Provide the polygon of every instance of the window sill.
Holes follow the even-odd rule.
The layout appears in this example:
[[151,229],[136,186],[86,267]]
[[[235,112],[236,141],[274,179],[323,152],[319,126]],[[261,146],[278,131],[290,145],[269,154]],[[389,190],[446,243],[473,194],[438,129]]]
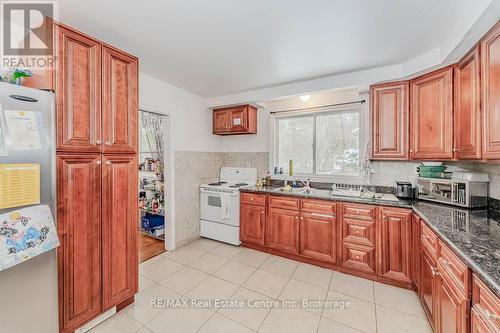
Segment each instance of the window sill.
[[348,184],[362,184],[362,175],[352,176],[345,176],[337,175],[339,176],[323,175],[315,175],[299,174],[292,176],[285,174],[278,174],[276,175],[272,175],[272,179],[279,180],[303,180],[310,179],[311,182],[318,182]]

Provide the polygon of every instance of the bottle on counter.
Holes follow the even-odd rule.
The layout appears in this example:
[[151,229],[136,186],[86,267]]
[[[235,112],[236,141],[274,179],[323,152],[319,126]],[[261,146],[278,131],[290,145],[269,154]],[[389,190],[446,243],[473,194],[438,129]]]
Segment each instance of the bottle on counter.
[[266,184],[267,186],[271,186],[272,184],[272,180],[270,172],[268,170],[266,177]]
[[294,165],[293,160],[290,160],[289,163],[289,176],[293,176],[294,174]]
[[283,167],[280,167],[280,169],[279,174],[282,175],[283,173]]

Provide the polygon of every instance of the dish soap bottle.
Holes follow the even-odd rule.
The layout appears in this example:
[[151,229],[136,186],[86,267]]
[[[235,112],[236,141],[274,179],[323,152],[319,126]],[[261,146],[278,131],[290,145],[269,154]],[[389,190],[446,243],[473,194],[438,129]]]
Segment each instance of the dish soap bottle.
[[293,160],[290,160],[289,163],[289,176],[293,176],[294,174],[294,165]]

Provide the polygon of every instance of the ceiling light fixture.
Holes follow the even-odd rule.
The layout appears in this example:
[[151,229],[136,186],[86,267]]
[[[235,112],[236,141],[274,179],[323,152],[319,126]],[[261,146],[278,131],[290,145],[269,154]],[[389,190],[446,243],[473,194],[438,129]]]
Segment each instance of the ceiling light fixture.
[[307,94],[306,95],[302,95],[299,97],[302,102],[306,102],[310,100],[311,96],[312,95]]

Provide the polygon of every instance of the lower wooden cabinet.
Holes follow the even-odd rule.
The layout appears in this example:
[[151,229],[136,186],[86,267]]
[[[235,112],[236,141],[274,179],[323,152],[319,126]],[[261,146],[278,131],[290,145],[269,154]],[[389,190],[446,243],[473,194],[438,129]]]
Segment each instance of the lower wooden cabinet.
[[352,243],[344,242],[342,249],[342,267],[358,271],[364,273],[372,274],[376,274],[376,253],[375,247],[363,245]]
[[321,261],[332,263],[336,263],[336,257],[337,253],[336,249],[337,245],[337,217],[332,213],[328,214],[308,212],[301,212],[300,217],[300,254],[305,257]]
[[472,290],[471,331],[474,333],[486,332],[491,333],[500,333],[500,298],[495,295],[476,275],[473,275],[472,282]]
[[436,284],[436,296],[437,308],[435,322],[435,331],[439,333],[446,333],[450,332],[457,333],[467,333],[467,312],[468,300],[456,284],[451,277],[450,277],[440,269],[440,273],[437,277]]
[[137,193],[138,175],[137,170],[138,162],[135,155],[103,155],[102,200],[102,236],[103,270],[102,274],[103,284],[103,305],[104,311],[132,297],[138,291],[138,257],[137,244],[138,238],[137,234],[138,209]]
[[412,227],[411,220],[412,214],[410,210],[387,207],[381,207],[380,212],[378,226],[379,251],[378,264],[378,275],[382,278],[400,282],[406,284],[411,284],[411,267]]
[[249,243],[261,246],[265,246],[265,231],[266,221],[265,206],[254,205],[250,204],[240,204],[240,238],[241,242],[245,243]]
[[276,208],[271,207],[269,210],[267,225],[267,232],[268,246],[273,249],[293,254],[299,254],[299,219],[300,213],[298,211]]
[[412,252],[411,250],[412,258],[412,280],[414,284],[416,290],[420,290],[420,248],[421,236],[420,219],[417,214],[412,214],[412,246],[411,244]]
[[420,283],[419,296],[424,310],[430,322],[433,327],[435,326],[436,308],[436,277],[437,271],[436,264],[425,248],[421,246],[420,249],[421,254],[420,267]]
[[101,312],[101,191],[101,159],[99,154],[82,156],[64,155],[57,155],[57,227],[62,246],[58,247],[59,314],[59,325],[62,332],[71,332],[96,316]]

